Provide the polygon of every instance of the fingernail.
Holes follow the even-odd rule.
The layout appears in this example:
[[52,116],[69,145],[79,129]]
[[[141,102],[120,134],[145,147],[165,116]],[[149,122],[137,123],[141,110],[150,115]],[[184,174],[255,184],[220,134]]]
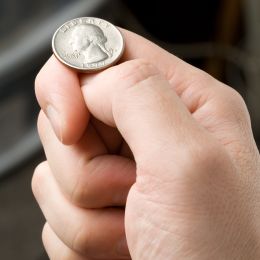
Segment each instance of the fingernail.
[[46,109],[46,114],[50,122],[55,133],[61,142],[62,142],[63,138],[62,137],[62,118],[60,114],[52,105],[48,105]]
[[126,238],[125,237],[118,243],[117,248],[117,252],[119,256],[124,257],[129,257],[130,255],[127,242]]

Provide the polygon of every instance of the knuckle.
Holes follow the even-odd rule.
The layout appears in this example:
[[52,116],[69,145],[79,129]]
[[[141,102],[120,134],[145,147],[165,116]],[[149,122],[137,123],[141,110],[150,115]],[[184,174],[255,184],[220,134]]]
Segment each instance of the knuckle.
[[204,71],[200,69],[196,68],[196,70],[195,68],[192,74],[191,80],[195,82],[195,83],[204,84],[212,84],[212,81],[216,81],[215,80],[211,75]]
[[[112,102],[112,106],[115,117],[120,118],[124,117],[126,113],[130,112],[129,109],[131,110],[132,107],[135,103],[136,109],[139,106],[143,106],[143,102],[145,93],[146,93],[147,101],[151,100],[155,102],[154,99],[159,98],[154,92],[159,90],[155,90],[157,84],[153,84],[150,80],[157,80],[163,78],[161,74],[158,69],[147,61],[142,59],[136,59],[123,63],[122,66],[118,67],[118,70],[116,71],[118,80],[121,83],[116,85],[116,90],[113,95]],[[151,88],[152,85],[155,88]]]
[[160,74],[159,70],[153,65],[147,61],[143,59],[136,59],[124,63],[119,72],[119,76],[121,81],[127,83],[124,85],[126,88],[130,88],[135,86],[149,78],[153,76],[158,75]]
[[41,110],[38,115],[37,122],[37,128],[39,136],[42,142],[46,140],[47,138],[48,140],[47,135],[49,128],[49,123],[43,111],[44,110]]
[[32,179],[31,184],[31,186],[34,196],[37,197],[39,196],[40,192],[44,177],[45,173],[49,170],[49,167],[47,161],[43,161],[45,162],[42,162],[35,168]]
[[53,247],[49,245],[53,244],[51,243],[60,244],[60,242],[61,242],[47,222],[45,222],[45,223],[42,230],[41,237],[43,244],[44,247],[50,259],[55,260],[61,259],[65,260],[68,259],[72,259],[74,258],[69,258],[67,250],[65,249],[67,249],[62,243],[63,248],[62,249],[64,250],[53,250]]
[[189,86],[193,86],[195,85],[200,86],[203,88],[209,86],[214,85],[216,81],[211,75],[204,71],[197,68],[192,68],[194,69],[190,70],[189,77],[188,79],[184,79],[188,81],[184,84],[186,84]]
[[238,91],[231,87],[227,86],[226,87],[226,94],[231,102],[236,105],[240,106],[244,106],[245,104],[244,100],[240,93]]
[[240,93],[234,89],[228,86],[224,86],[224,90],[220,99],[219,98],[219,103],[217,104],[218,108],[216,109],[219,117],[228,118],[232,120],[234,122],[238,123],[244,127],[245,123],[246,125],[250,123],[250,119],[248,111],[244,100]]
[[48,237],[49,230],[47,222],[45,222],[44,227],[43,225],[41,236],[43,243],[44,247],[47,243],[47,242],[49,235]]
[[41,110],[38,115],[37,121],[37,125],[38,133],[40,133],[43,128],[44,124],[43,111]]
[[42,91],[42,86],[43,88],[42,83],[43,85],[42,75],[41,71],[36,75],[34,83],[36,96],[37,98]]

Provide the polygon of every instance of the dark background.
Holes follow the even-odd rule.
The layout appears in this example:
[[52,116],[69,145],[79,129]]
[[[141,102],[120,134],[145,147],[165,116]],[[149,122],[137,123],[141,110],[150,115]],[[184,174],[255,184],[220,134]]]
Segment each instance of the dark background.
[[36,130],[36,120],[39,109],[36,103],[33,86],[36,74],[51,54],[51,37],[56,28],[64,22],[70,19],[81,16],[96,16],[109,20],[115,24],[132,30],[149,38],[176,55],[201,68],[238,90],[243,96],[250,110],[255,138],[260,141],[260,117],[259,112],[260,84],[260,30],[260,4],[258,0],[220,0],[190,1],[186,0],[178,1],[143,1],[141,6],[140,1],[92,0],[79,0],[75,1],[63,0],[0,0],[0,259],[11,260],[34,260],[47,259],[41,243],[41,231],[44,220],[32,195],[30,184],[34,168],[44,157]]

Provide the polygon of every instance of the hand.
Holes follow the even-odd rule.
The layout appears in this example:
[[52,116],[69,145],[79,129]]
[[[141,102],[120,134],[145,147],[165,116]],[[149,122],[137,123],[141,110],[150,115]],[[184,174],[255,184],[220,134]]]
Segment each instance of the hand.
[[51,259],[185,259],[259,259],[260,228],[259,223],[260,212],[259,181],[260,160],[251,129],[249,116],[243,100],[236,91],[212,78],[204,72],[189,65],[150,42],[130,32],[123,31],[126,41],[126,50],[123,58],[124,62],[99,73],[79,75],[65,67],[52,56],[36,78],[36,94],[42,110],[39,116],[38,128],[47,158],[35,171],[32,183],[33,191],[47,221],[43,231],[43,241],[47,252]]

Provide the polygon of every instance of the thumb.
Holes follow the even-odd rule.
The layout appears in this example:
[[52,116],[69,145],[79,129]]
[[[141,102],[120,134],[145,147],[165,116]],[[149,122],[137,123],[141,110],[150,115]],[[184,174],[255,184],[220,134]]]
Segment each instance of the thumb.
[[[82,89],[86,104],[91,114],[106,124],[117,127],[128,144],[134,155],[137,164],[142,161],[149,161],[158,159],[158,155],[165,158],[163,152],[168,149],[177,151],[191,145],[193,139],[197,139],[201,129],[192,117],[190,113],[175,92],[173,91],[168,82],[156,68],[148,62],[141,60],[132,60],[110,68],[96,75],[89,75],[84,78]],[[179,154],[176,153],[175,160]]]

